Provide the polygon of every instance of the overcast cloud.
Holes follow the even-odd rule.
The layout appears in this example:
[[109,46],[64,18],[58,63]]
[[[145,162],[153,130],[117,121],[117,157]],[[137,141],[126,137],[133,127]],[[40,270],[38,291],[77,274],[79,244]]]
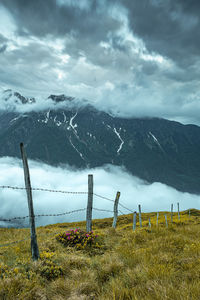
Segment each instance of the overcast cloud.
[[[60,167],[55,167],[29,160],[29,163],[32,187],[59,190],[79,192],[87,192],[87,188],[88,174],[94,174],[94,193],[114,200],[117,191],[121,191],[120,203],[133,211],[137,210],[140,203],[144,212],[159,211],[170,211],[171,204],[174,203],[174,210],[177,211],[177,202],[179,202],[181,210],[192,208],[200,209],[200,201],[199,196],[186,193],[179,192],[172,188],[160,183],[148,184],[141,180],[127,173],[123,168],[115,166],[107,165],[102,168],[98,168],[80,171],[74,170],[68,166]],[[33,191],[33,197],[35,214],[54,214],[61,213],[87,207],[87,195],[78,194],[64,194]],[[10,218],[28,215],[27,201],[25,191],[0,188],[1,209],[0,214],[0,218]],[[24,183],[22,163],[19,159],[4,157],[0,159],[0,186],[5,185],[24,187]],[[45,217],[36,220],[38,226],[53,223],[85,220],[86,212],[80,212],[64,216],[56,217]],[[113,203],[94,196],[93,208],[105,209],[113,211]],[[93,218],[99,218],[112,217],[113,213],[97,211],[93,210]],[[120,211],[126,214],[130,212],[119,206]],[[0,226],[7,224],[1,222]]]
[[87,99],[96,106],[123,116],[156,116],[188,123],[200,124],[199,112],[200,100],[200,33],[199,29],[200,17],[200,2],[196,0],[185,1],[177,0],[145,0],[141,1],[133,0],[83,0],[79,1],[65,0],[36,0],[32,1],[20,0],[1,0],[0,5],[0,85],[1,89],[11,88],[27,96],[34,96],[42,101],[52,93],[57,94],[63,93],[70,96]]

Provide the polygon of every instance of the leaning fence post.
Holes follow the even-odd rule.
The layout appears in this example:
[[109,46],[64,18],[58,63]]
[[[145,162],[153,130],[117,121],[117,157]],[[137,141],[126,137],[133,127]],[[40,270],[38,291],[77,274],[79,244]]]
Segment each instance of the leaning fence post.
[[180,221],[180,214],[179,207],[179,203],[177,203],[178,211],[178,218]]
[[115,228],[116,228],[118,213],[118,205],[120,196],[120,192],[118,191],[116,195],[116,196],[114,204],[114,217],[112,227]]
[[173,223],[173,204],[171,204],[171,223]]
[[157,222],[156,223],[158,227],[158,224],[159,212],[157,212]]
[[88,232],[92,230],[92,214],[93,198],[93,175],[88,175],[88,202],[87,206],[86,223],[86,231]]
[[137,229],[136,228],[136,222],[137,212],[135,211],[133,215],[133,230]]
[[167,229],[168,227],[167,215],[165,214],[166,227]]
[[142,223],[141,212],[141,205],[138,205],[139,213],[139,219],[140,227],[142,227]]
[[28,163],[25,150],[23,144],[24,143],[20,143],[20,147],[23,164],[24,173],[24,177],[26,190],[28,202],[29,214],[29,219],[31,235],[31,245],[32,259],[34,260],[38,260],[39,256],[39,251],[37,242],[37,238],[35,226],[35,219],[33,205],[32,194],[30,178]]

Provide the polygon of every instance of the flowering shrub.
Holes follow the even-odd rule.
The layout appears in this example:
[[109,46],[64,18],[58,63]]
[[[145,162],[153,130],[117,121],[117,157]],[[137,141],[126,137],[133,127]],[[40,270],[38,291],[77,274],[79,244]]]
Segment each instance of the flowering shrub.
[[51,259],[56,255],[54,253],[46,251],[44,251],[40,253],[41,264],[38,269],[38,270],[41,276],[46,278],[48,280],[56,279],[56,278],[61,276],[63,273],[62,267],[56,264],[56,262]]
[[98,235],[95,235],[93,231],[87,232],[84,231],[78,228],[74,230],[72,229],[63,233],[57,235],[56,238],[57,240],[66,246],[68,246],[76,248],[77,250],[95,248],[100,248],[102,247],[99,243],[100,240]]
[[56,279],[57,278],[64,274],[63,273],[62,268],[60,266],[56,266],[53,262],[49,261],[47,262],[46,263],[46,264],[41,266],[39,270],[39,272],[41,276],[46,278],[48,280]]

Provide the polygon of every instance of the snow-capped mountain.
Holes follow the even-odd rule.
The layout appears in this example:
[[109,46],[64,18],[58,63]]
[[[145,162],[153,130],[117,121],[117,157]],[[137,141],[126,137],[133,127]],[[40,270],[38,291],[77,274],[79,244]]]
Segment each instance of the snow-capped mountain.
[[[24,142],[29,159],[38,159],[47,163],[55,165],[65,163],[80,168],[101,166],[105,164],[123,165],[131,173],[149,182],[161,182],[177,188],[178,190],[196,193],[200,193],[200,160],[199,156],[200,150],[200,127],[193,125],[183,125],[177,122],[169,121],[164,119],[152,118],[146,118],[140,119],[136,118],[128,119],[116,117],[96,109],[90,105],[79,106],[68,104],[74,101],[73,97],[51,95],[49,98],[57,104],[61,102],[64,104],[62,108],[48,109],[41,111],[31,111],[24,113],[17,112],[16,110],[0,110],[0,139],[1,143],[0,152],[0,156],[11,156],[20,157],[19,146],[20,142]],[[26,98],[17,93],[10,92],[6,94],[13,94],[7,99],[3,99],[0,101],[8,101],[13,98],[25,105],[36,102],[35,98]]]
[[17,92],[13,92],[11,89],[7,89],[1,93],[1,98],[4,102],[15,105],[18,104],[25,104],[30,103],[28,104],[35,103],[36,99],[32,97],[30,98],[22,96],[21,94]]

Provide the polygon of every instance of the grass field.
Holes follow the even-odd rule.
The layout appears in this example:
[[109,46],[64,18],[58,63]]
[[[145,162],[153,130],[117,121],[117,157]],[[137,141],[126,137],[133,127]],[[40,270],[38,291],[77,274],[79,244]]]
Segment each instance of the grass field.
[[[132,215],[119,216],[116,230],[112,228],[112,218],[97,220],[93,220],[93,232],[98,235],[99,246],[94,249],[90,247],[77,250],[73,247],[67,247],[56,239],[56,235],[70,229],[80,228],[85,230],[85,222],[56,224],[37,228],[37,234],[40,253],[40,259],[36,262],[32,262],[30,251],[30,239],[5,247],[0,247],[0,299],[15,299],[26,300],[30,299],[45,300],[50,299],[54,300],[71,299],[98,299],[102,300],[111,299],[154,299],[187,300],[200,299],[200,211],[191,210],[191,217],[187,216],[189,211],[181,212],[181,221],[175,214],[173,224],[170,223],[170,215],[168,211],[168,229],[165,225],[164,212],[160,213],[159,220],[159,226],[156,226],[156,213],[142,214],[143,227],[139,228],[138,221],[136,230],[132,231]],[[0,245],[23,239],[30,236],[29,229],[6,229],[0,228]],[[148,220],[151,216],[152,227],[148,228]]]

